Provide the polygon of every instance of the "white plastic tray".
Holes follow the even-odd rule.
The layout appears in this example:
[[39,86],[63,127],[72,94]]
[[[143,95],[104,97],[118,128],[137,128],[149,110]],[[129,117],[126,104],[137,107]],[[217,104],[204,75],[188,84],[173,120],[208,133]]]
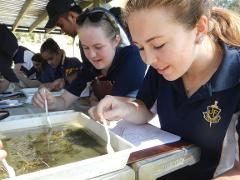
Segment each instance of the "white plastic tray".
[[[23,180],[32,179],[86,179],[91,178],[112,172],[121,169],[125,167],[127,162],[133,146],[128,142],[117,135],[111,132],[110,133],[111,139],[111,143],[116,152],[112,154],[108,154],[72,163],[67,164],[60,166],[23,175],[17,177],[16,179],[25,179]],[[80,112],[66,111],[61,112],[53,113],[48,114],[53,126],[66,124],[74,124],[75,126],[80,125],[88,129],[104,140],[106,140],[106,134],[102,125],[89,118],[88,116]],[[32,115],[25,115],[13,116],[9,117],[2,122],[0,122],[0,132],[3,133],[7,131],[25,130],[33,128],[47,126],[45,114],[34,114]]]
[[[38,91],[38,88],[25,88],[21,89],[21,90],[27,98],[25,102],[27,103],[31,103],[33,95]],[[61,91],[50,92],[54,95],[52,96],[61,96],[64,92],[63,88]]]
[[[27,96],[25,97],[33,96],[38,90],[38,88],[24,88],[20,90]],[[51,92],[54,96],[59,96],[63,94],[64,90],[59,91]]]

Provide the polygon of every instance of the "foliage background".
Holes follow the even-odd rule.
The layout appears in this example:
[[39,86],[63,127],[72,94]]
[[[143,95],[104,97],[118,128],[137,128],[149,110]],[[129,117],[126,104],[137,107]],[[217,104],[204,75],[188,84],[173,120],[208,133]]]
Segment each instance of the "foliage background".
[[237,12],[238,14],[240,11],[240,0],[213,0],[216,5],[219,6],[230,9]]
[[[77,49],[78,43],[76,42],[74,42],[73,38],[70,37],[65,35],[56,35],[40,33],[23,33],[17,32],[13,34],[15,34],[18,40],[19,44],[27,47],[34,52],[39,52],[41,45],[46,39],[50,37],[54,39],[58,43],[61,48],[65,50],[68,56],[74,56],[80,58],[80,54],[78,48]],[[217,6],[219,6],[225,8],[230,9],[238,13],[240,13],[240,0],[213,0],[213,3]]]

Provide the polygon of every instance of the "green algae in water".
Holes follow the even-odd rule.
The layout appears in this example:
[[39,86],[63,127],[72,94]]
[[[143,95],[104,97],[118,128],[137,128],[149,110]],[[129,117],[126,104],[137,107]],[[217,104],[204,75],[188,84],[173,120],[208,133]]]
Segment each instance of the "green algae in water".
[[[2,140],[5,149],[8,153],[7,161],[15,170],[17,175],[25,174],[44,169],[82,160],[106,154],[106,150],[103,142],[98,138],[91,133],[82,128],[65,127],[57,128],[50,131],[45,129],[45,133],[43,130],[39,132],[39,130],[26,134],[19,135],[19,133],[3,134],[7,137]],[[0,165],[0,179],[9,177],[6,172]]]

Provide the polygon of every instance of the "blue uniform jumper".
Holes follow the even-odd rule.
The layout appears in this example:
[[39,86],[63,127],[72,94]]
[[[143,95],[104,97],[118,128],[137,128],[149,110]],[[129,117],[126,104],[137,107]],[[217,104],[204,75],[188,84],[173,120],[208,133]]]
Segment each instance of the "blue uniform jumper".
[[[112,90],[112,95],[123,96],[135,97],[137,93],[139,88],[141,85],[145,75],[146,65],[142,61],[138,49],[133,45],[129,45],[131,46],[121,47],[117,48],[112,64],[103,80],[111,81],[113,85]],[[79,73],[77,78],[71,83],[71,85],[66,88],[66,90],[76,96],[80,96],[80,95],[85,88],[88,82],[90,82],[96,78],[96,77],[101,76],[100,70],[95,69],[93,65],[88,61],[83,62],[83,70]]]
[[56,69],[54,69],[54,80],[62,78],[65,80],[65,87],[68,87],[69,85],[69,84],[66,80],[67,76],[73,72],[80,72],[82,70],[83,66],[79,59],[78,59],[74,57],[67,57],[66,58],[65,53],[63,53],[62,61]]
[[[211,179],[214,175],[218,175],[222,173],[217,174],[216,172],[218,168],[223,167],[222,164],[226,163],[226,159],[223,158],[228,156],[225,153],[229,152],[228,157],[232,156],[229,169],[238,155],[236,151],[238,140],[232,142],[226,141],[227,134],[234,134],[233,130],[239,134],[240,126],[237,118],[236,122],[232,123],[234,128],[230,130],[233,115],[239,111],[240,93],[240,59],[239,52],[235,49],[223,44],[224,56],[218,69],[207,83],[198,89],[191,97],[187,97],[181,77],[174,81],[167,81],[154,69],[150,67],[145,79],[142,87],[139,91],[137,98],[142,100],[146,105],[150,109],[157,100],[157,112],[159,116],[161,127],[164,130],[180,136],[185,140],[198,146],[201,148],[201,159],[197,164],[184,168],[158,179],[180,179],[189,180],[187,179],[200,180]],[[230,143],[227,145],[224,143]]]
[[[23,46],[19,46],[18,49],[18,50],[14,57],[13,58],[14,64],[20,64],[29,63],[29,61],[31,61],[30,57],[25,57],[24,54],[27,50],[28,51],[34,55],[34,53],[30,50],[27,48]],[[27,77],[33,76],[35,72],[35,70],[33,66],[29,69],[28,69],[22,65],[20,69]]]
[[52,68],[47,62],[43,64],[43,68],[42,72],[38,72],[34,67],[34,69],[36,73],[36,79],[42,83],[49,83],[54,81],[55,80],[55,76],[53,68]]

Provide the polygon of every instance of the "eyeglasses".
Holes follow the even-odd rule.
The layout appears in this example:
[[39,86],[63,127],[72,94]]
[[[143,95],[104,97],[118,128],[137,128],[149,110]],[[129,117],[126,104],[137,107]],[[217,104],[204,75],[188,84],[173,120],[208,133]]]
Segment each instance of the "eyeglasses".
[[109,22],[112,27],[117,31],[119,31],[118,27],[114,19],[114,17],[111,17],[113,16],[107,14],[106,12],[98,10],[95,10],[91,11],[87,10],[81,14],[77,19],[77,21],[76,21],[79,26],[80,24],[80,26],[84,24],[85,20],[88,18],[91,22],[96,23],[102,20],[103,19]]

